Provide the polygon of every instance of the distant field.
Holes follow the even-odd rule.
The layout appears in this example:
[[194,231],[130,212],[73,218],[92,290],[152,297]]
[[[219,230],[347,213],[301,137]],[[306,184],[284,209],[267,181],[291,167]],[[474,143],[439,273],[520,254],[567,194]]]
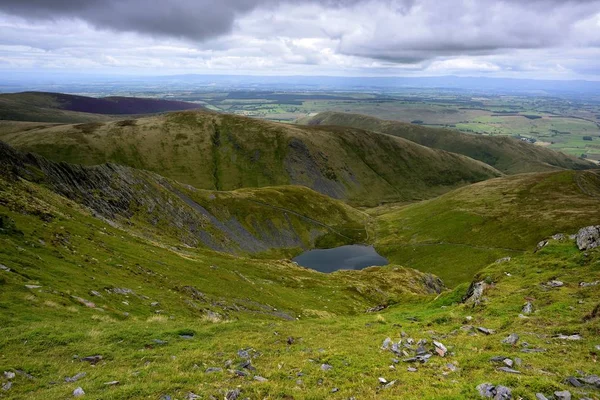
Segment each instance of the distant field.
[[[600,162],[600,104],[546,97],[484,96],[425,92],[421,94],[415,91],[409,93],[394,93],[320,92],[316,93],[242,92],[198,93],[175,97],[180,100],[201,102],[213,110],[290,123],[324,111],[337,111],[363,114],[385,119],[416,123],[429,126],[440,126],[475,134],[519,136],[536,139],[537,144],[576,156],[583,156]],[[591,140],[584,140],[583,136],[591,136]]]

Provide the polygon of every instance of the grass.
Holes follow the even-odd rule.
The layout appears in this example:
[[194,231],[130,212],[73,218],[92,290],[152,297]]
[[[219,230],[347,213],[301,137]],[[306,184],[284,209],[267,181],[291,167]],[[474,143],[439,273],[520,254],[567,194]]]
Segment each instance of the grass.
[[0,128],[0,139],[19,149],[38,153],[52,160],[88,165],[112,162],[152,171],[172,179],[203,189],[230,190],[246,187],[258,187],[294,184],[307,186],[321,193],[359,205],[377,205],[383,202],[419,200],[432,197],[467,183],[480,181],[501,174],[494,169],[466,157],[424,147],[402,139],[349,128],[323,128],[291,126],[230,115],[222,115],[206,112],[181,112],[137,119],[134,125],[109,122],[93,125],[62,125],[19,131],[13,123],[6,123],[7,129]]
[[377,216],[377,234],[376,246],[379,252],[393,262],[436,274],[451,286],[467,281],[480,268],[504,256],[514,256],[531,249],[541,240],[556,233],[573,234],[580,226],[600,223],[600,210],[598,206],[598,173],[590,171],[565,171],[552,173],[518,175],[491,180],[459,189],[435,199],[401,207],[381,207],[372,213]]
[[457,131],[413,125],[400,122],[383,120],[363,115],[331,112],[325,112],[311,118],[305,123],[315,125],[340,125],[370,130],[404,138],[429,147],[436,148],[464,155],[486,163],[507,174],[550,171],[560,169],[580,169],[593,168],[594,165],[586,161],[538,146],[534,146],[512,138],[500,136],[496,137],[466,134]]

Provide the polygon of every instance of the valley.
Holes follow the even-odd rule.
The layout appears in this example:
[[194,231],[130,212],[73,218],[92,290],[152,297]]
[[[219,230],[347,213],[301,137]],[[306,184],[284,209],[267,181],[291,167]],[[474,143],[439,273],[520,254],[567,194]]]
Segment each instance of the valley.
[[[156,109],[133,114],[129,105],[101,115],[65,106],[15,109],[22,118],[0,122],[0,373],[0,398],[195,399],[418,399],[495,398],[533,399],[568,392],[579,399],[600,397],[597,360],[600,353],[600,174],[594,163],[508,137],[486,136],[331,111],[293,125],[200,109],[172,110],[187,105],[163,103]],[[317,254],[313,270],[292,259]],[[46,112],[55,113],[56,120],[43,117]]]

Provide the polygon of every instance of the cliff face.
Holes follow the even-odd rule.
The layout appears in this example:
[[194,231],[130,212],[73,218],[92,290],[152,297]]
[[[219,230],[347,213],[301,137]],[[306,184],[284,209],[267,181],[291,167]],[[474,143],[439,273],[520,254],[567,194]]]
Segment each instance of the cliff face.
[[[309,248],[314,246],[318,238],[327,235],[333,235],[345,242],[359,241],[364,233],[362,216],[348,206],[305,188],[296,187],[255,189],[237,192],[219,192],[198,190],[190,186],[169,180],[153,173],[113,164],[86,166],[52,162],[38,155],[21,153],[4,143],[0,142],[0,174],[7,179],[8,184],[17,182],[21,179],[45,186],[54,192],[87,207],[94,215],[147,236],[166,236],[190,246],[205,246],[214,250],[232,253],[254,253],[283,248]],[[316,206],[317,215],[306,215],[304,208],[309,205]]]

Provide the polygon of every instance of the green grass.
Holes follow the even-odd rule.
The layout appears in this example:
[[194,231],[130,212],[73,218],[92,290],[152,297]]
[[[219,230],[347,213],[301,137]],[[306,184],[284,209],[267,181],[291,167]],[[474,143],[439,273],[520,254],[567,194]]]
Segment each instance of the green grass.
[[370,130],[404,138],[426,146],[465,155],[488,164],[507,174],[550,171],[560,169],[580,169],[593,168],[594,165],[586,161],[538,146],[534,146],[509,137],[498,136],[498,137],[468,134],[446,129],[439,129],[379,119],[363,115],[331,112],[325,112],[311,118],[304,122],[310,125],[340,125]]
[[32,151],[52,160],[88,165],[112,162],[152,171],[172,179],[203,189],[230,190],[246,187],[258,187],[294,184],[306,186],[326,195],[360,205],[377,205],[383,202],[417,200],[433,197],[464,184],[483,180],[500,175],[495,169],[466,157],[424,147],[402,139],[350,128],[327,128],[292,126],[231,115],[223,115],[205,112],[182,112],[138,119],[134,125],[123,126],[119,121],[93,125],[63,125],[19,131],[14,122],[0,125],[0,139],[23,151]]
[[600,223],[600,210],[597,206],[600,185],[597,172],[587,171],[566,171],[551,173],[518,175],[491,180],[459,189],[438,198],[402,207],[383,207],[372,213],[377,216],[377,233],[376,246],[378,251],[393,262],[436,274],[451,286],[467,281],[479,268],[505,256],[514,256],[531,249],[541,240],[556,233],[573,234],[580,226]]

